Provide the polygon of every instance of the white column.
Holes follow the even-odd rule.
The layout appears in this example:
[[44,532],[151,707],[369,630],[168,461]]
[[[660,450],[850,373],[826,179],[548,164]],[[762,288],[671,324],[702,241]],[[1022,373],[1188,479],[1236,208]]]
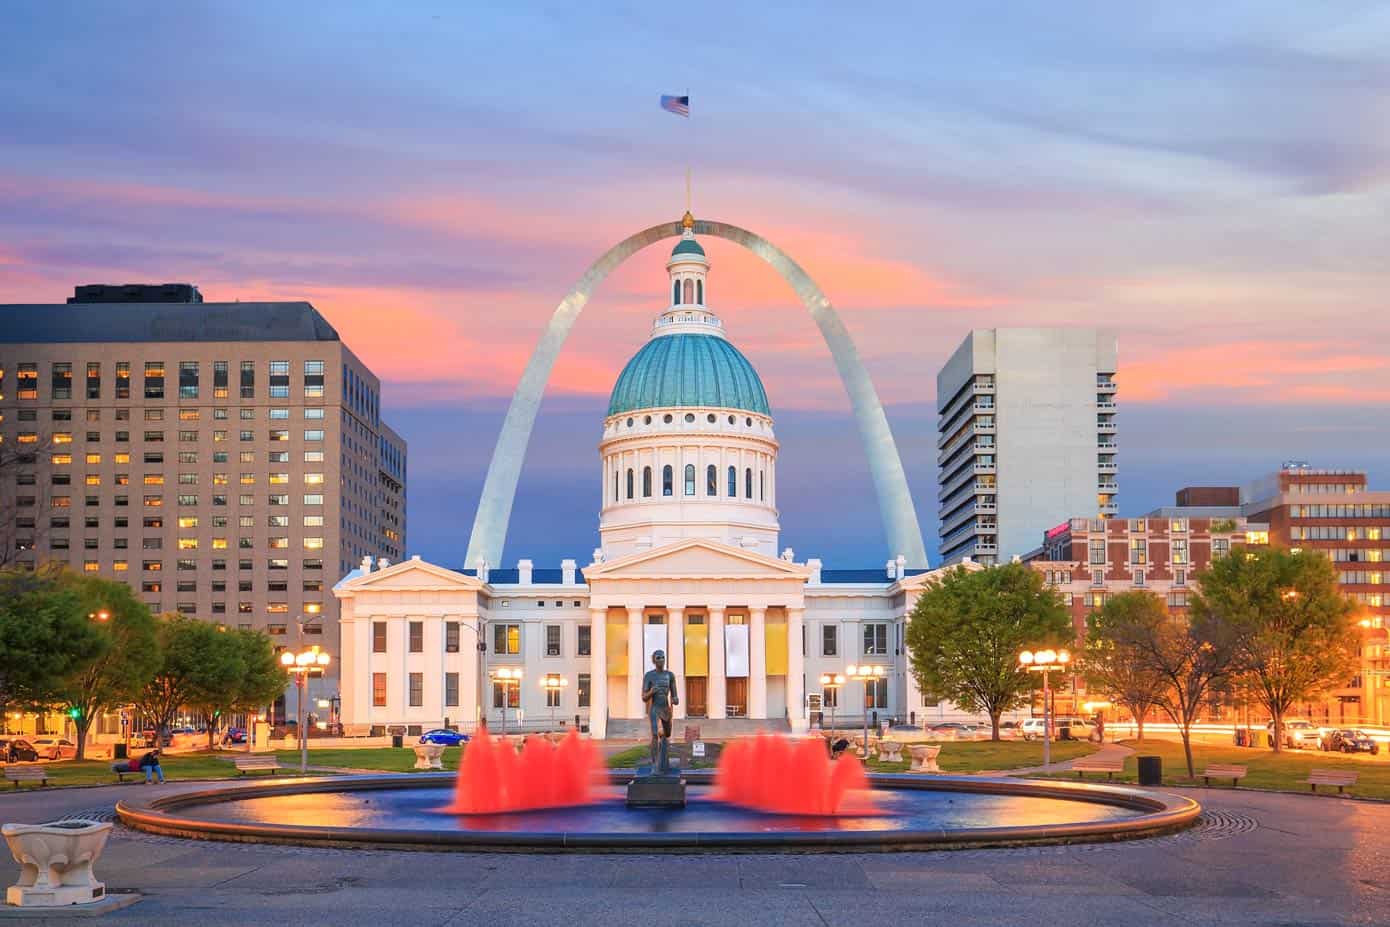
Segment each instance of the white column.
[[749,677],[748,690],[749,694],[748,717],[752,719],[764,719],[767,715],[766,647],[765,628],[765,607],[749,607]]
[[591,738],[602,739],[606,737],[607,703],[608,691],[606,641],[606,608],[592,608],[590,612],[591,633],[589,730]]
[[793,732],[803,732],[809,727],[804,705],[804,665],[803,640],[804,608],[787,607],[788,659],[786,685],[786,698],[789,721]]
[[641,607],[627,606],[628,628],[628,672],[626,684],[627,694],[627,717],[635,719],[642,717],[641,682],[644,672],[642,665],[644,647],[642,623],[642,611]]
[[668,609],[667,624],[667,642],[668,668],[676,678],[676,688],[681,701],[673,709],[673,718],[678,719],[686,718],[684,648],[684,607],[672,607]]
[[708,610],[708,666],[707,689],[707,715],[711,720],[723,719],[727,716],[726,701],[724,630],[724,606],[710,606]]

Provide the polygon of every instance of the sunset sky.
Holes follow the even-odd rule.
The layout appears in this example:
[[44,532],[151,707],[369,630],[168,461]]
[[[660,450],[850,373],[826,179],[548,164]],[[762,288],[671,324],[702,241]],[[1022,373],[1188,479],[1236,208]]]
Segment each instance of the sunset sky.
[[[935,550],[934,373],[970,328],[1016,325],[1102,326],[1120,335],[1120,513],[1142,514],[1188,483],[1245,482],[1291,458],[1371,470],[1372,485],[1390,487],[1390,224],[1390,6],[1367,3],[1073,3],[924,5],[915,19],[899,4],[756,4],[636,5],[603,13],[593,4],[116,4],[48,2],[9,5],[0,32],[0,302],[62,302],[76,283],[193,281],[209,300],[310,299],[384,381],[384,412],[411,443],[409,550],[457,566],[505,403],[554,305],[602,250],[639,228],[680,217],[689,165],[697,215],[755,229],[795,256],[837,304],[884,401],[904,456],[930,552]],[[862,451],[834,367],[814,325],[777,275],[732,244],[710,241],[710,302],[764,379],[778,424],[784,544],[838,566],[873,566],[888,557]],[[554,373],[519,492],[505,559],[586,559],[597,541],[599,423],[611,384],[664,302],[664,248],[653,247],[612,276],[585,311]],[[690,92],[691,120],[660,111],[659,94]]]

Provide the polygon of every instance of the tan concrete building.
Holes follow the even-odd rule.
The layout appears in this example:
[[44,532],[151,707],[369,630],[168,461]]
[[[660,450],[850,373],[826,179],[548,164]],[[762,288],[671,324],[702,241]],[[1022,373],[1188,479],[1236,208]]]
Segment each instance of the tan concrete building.
[[[400,559],[405,551],[406,443],[380,419],[380,382],[316,309],[306,302],[204,303],[194,287],[81,288],[67,305],[0,305],[0,437],[7,462],[0,479],[0,558],[6,562],[67,561],[72,568],[128,582],[155,611],[175,611],[231,626],[263,629],[278,642],[293,646],[302,619],[305,639],[338,656],[338,605],[330,590],[336,580],[366,556]],[[336,673],[310,687],[315,698],[337,695]]]

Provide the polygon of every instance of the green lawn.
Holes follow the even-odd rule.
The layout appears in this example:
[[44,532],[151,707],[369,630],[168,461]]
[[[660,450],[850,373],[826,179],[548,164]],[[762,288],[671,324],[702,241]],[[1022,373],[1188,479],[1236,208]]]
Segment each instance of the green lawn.
[[[1243,787],[1281,791],[1308,792],[1309,788],[1304,781],[1313,767],[1356,771],[1359,775],[1359,783],[1348,792],[1361,797],[1390,798],[1390,760],[1383,754],[1370,758],[1305,750],[1297,751],[1285,750],[1277,755],[1266,748],[1242,748],[1193,744],[1194,767],[1198,777],[1209,763],[1247,765],[1250,774],[1240,782]],[[1162,760],[1164,785],[1201,785],[1201,779],[1187,779],[1183,749],[1179,741],[1147,739],[1143,741],[1121,741],[1139,754],[1159,756]],[[1135,755],[1126,759],[1124,774],[1116,774],[1116,781],[1137,781],[1137,766]],[[1213,787],[1229,787],[1230,781],[1219,782],[1214,780]],[[1074,774],[1059,774],[1077,778]]]
[[[229,778],[237,774],[233,765],[229,760],[220,759],[217,754],[200,753],[183,755],[164,755],[161,764],[167,779],[204,779]],[[69,760],[43,764],[50,777],[50,786],[65,786],[103,784],[115,784],[116,776],[111,770],[113,760]],[[127,782],[137,779],[143,782],[143,773],[130,773],[125,776]],[[4,783],[12,788],[12,784]]]
[[[408,746],[400,748],[386,747],[357,749],[339,748],[309,749],[309,766],[401,772],[414,772],[415,754]],[[299,752],[295,750],[279,750],[276,755],[282,765],[293,771],[297,771],[299,762]],[[457,769],[463,748],[447,747],[442,757],[444,769]]]
[[[1019,769],[1043,765],[1042,743],[1015,740],[995,741],[944,742],[937,762],[943,772],[972,774],[986,771]],[[1068,760],[1096,752],[1098,745],[1083,741],[1053,742],[1050,756],[1052,763]],[[900,772],[909,769],[910,759],[897,763],[884,763],[872,758],[868,764],[869,770],[879,772]]]
[[[690,755],[691,745],[674,743],[670,745],[670,754],[673,760],[679,760],[679,765],[685,769],[715,768],[722,745],[717,742],[706,742],[707,757],[695,758]],[[649,746],[639,745],[609,756],[607,762],[608,768],[633,768],[647,764],[650,755]]]

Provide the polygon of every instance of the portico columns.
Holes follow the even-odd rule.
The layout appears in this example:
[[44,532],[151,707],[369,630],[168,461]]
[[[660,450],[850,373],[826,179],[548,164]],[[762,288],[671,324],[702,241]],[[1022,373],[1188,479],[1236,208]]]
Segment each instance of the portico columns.
[[684,680],[685,675],[684,658],[684,607],[670,607],[667,611],[667,668],[674,675],[680,702],[673,707],[673,719],[682,719],[686,718],[686,696]]
[[786,697],[788,716],[792,732],[803,732],[808,726],[804,702],[804,664],[803,641],[804,608],[787,607],[788,644],[788,656],[786,686]]
[[766,639],[765,624],[766,608],[762,607],[749,607],[749,651],[748,718],[763,719],[767,717]]
[[708,648],[707,715],[711,720],[723,719],[727,716],[726,699],[724,625],[724,606],[709,606],[708,611],[709,637]]
[[643,630],[641,622],[643,610],[639,607],[627,606],[628,630],[628,669],[626,685],[627,691],[627,717],[634,719],[642,717],[641,683],[645,670],[642,664],[644,649]]
[[606,620],[607,608],[592,608],[590,612],[591,631],[590,642],[590,697],[589,730],[591,738],[602,739],[606,737],[606,730],[608,687],[606,645],[607,639]]

